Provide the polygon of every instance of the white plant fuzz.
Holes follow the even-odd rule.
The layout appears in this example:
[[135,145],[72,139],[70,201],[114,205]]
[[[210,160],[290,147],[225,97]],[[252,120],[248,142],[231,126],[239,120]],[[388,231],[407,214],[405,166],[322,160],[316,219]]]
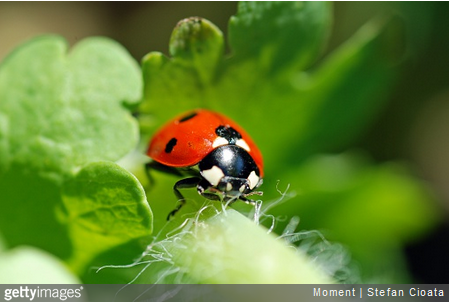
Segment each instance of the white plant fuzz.
[[[282,235],[278,237],[272,233],[276,220],[273,216],[265,214],[267,210],[296,195],[288,192],[289,187],[283,192],[279,191],[281,198],[263,205],[262,201],[257,201],[253,210],[248,216],[251,220],[227,206],[236,200],[232,198],[225,203],[208,202],[192,217],[183,220],[181,215],[177,220],[169,221],[143,253],[133,264],[119,266],[115,265],[104,266],[98,270],[109,268],[123,269],[141,265],[144,266],[130,283],[207,283],[234,284],[239,283],[260,284],[334,283],[337,272],[344,273],[349,255],[339,251],[338,246],[331,244],[318,232],[295,232],[299,224],[299,218],[295,217],[288,223]],[[158,267],[158,275],[151,275],[153,280],[143,280],[144,273]],[[258,225],[267,220],[271,220],[270,229]],[[348,281],[352,279],[342,279],[338,277],[337,281]],[[328,262],[317,262],[328,258]],[[222,209],[214,207],[220,205]]]
[[300,252],[304,253],[309,256],[311,260],[321,268],[326,274],[334,279],[337,283],[354,284],[362,283],[361,282],[357,266],[352,261],[350,254],[345,247],[338,243],[331,243],[323,236],[321,232],[314,230],[295,232],[300,222],[300,217],[292,217],[282,234],[279,238],[285,240],[287,244],[295,248]]

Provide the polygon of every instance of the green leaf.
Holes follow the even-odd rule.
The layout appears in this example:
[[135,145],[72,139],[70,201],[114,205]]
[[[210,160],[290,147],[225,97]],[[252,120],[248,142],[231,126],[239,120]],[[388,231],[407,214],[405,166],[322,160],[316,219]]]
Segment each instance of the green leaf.
[[134,239],[150,235],[152,231],[152,214],[146,199],[145,192],[136,178],[131,174],[117,165],[109,162],[100,162],[90,164],[78,173],[75,177],[64,184],[62,192],[62,198],[64,206],[64,223],[67,227],[72,243],[72,255],[68,261],[71,266],[77,269],[91,260],[93,256]]
[[0,230],[8,246],[12,248],[21,245],[31,245],[48,251],[60,258],[65,258],[69,256],[70,252],[70,241],[67,236],[67,231],[65,226],[58,221],[55,215],[55,210],[61,203],[60,186],[52,180],[33,172],[27,171],[27,167],[14,164],[10,168],[6,173],[0,176],[0,191],[2,195],[0,199]]
[[[182,20],[173,31],[170,41],[170,52],[173,58],[169,58],[158,52],[153,52],[144,57],[142,64],[144,83],[144,101],[140,108],[140,113],[151,115],[150,119],[145,120],[146,116],[141,116],[141,125],[149,132],[146,128],[154,129],[157,123],[171,118],[175,110],[180,111],[207,106],[210,102],[204,92],[209,90],[212,84],[216,81],[218,69],[223,59],[224,45],[222,32],[217,27],[207,20],[196,17]],[[155,114],[159,120],[154,120]]]
[[281,144],[287,144],[293,136],[297,138],[296,143],[296,151],[289,155],[291,161],[299,162],[308,156],[317,152],[325,151],[346,146],[362,133],[383,107],[397,75],[395,67],[396,57],[395,52],[391,46],[392,42],[399,35],[392,35],[397,29],[397,22],[388,18],[375,18],[361,27],[355,34],[320,63],[317,67],[308,73],[298,73],[291,78],[291,84],[302,100],[296,103],[293,99],[291,108],[296,114],[298,118],[293,120],[291,126],[294,130],[287,136],[283,138]]
[[331,16],[330,3],[320,2],[291,2],[287,3],[267,1],[268,2],[239,2],[237,15],[230,19],[229,26],[230,44],[236,61],[247,60],[257,60],[258,70],[270,76],[275,74],[284,69],[295,71],[307,67],[318,55],[323,47],[329,32],[331,23]]
[[318,155],[308,160],[295,171],[279,175],[284,184],[287,182],[291,183],[291,188],[298,188],[298,196],[281,204],[269,212],[275,216],[290,214],[300,216],[300,229],[322,229],[329,240],[343,243],[350,248],[354,258],[359,262],[364,279],[373,276],[390,276],[390,282],[400,282],[405,269],[401,261],[401,247],[429,231],[436,223],[443,219],[433,206],[433,196],[424,184],[410,175],[405,166],[396,163],[374,164],[361,154],[348,153],[340,155]]
[[[146,132],[151,132],[157,125],[170,118],[177,112],[199,107],[222,110],[232,116],[246,117],[250,112],[241,105],[253,103],[253,107],[263,107],[269,99],[271,103],[276,92],[269,91],[269,96],[262,104],[258,99],[259,95],[252,97],[255,93],[264,87],[268,71],[262,70],[268,65],[271,78],[288,67],[290,73],[312,61],[317,56],[329,30],[331,12],[329,4],[321,2],[315,3],[306,2],[293,4],[279,3],[241,3],[238,14],[230,22],[230,38],[234,56],[226,60],[222,58],[224,45],[222,33],[206,19],[192,18],[182,20],[175,29],[170,40],[171,59],[158,52],[149,53],[143,60],[142,64],[144,79],[144,101],[139,110],[143,113],[152,115],[150,119],[142,118],[141,123]],[[264,64],[257,60],[261,52]],[[262,40],[254,39],[253,35],[259,35]],[[270,28],[270,35],[263,30]],[[256,45],[248,50],[245,48],[250,45]],[[250,18],[251,14],[259,18]],[[297,37],[301,30],[301,38]],[[282,64],[276,60],[283,60]]]
[[105,38],[90,38],[78,43],[67,55],[67,45],[63,39],[53,36],[44,36],[32,40],[16,50],[4,60],[0,66],[0,146],[1,150],[0,171],[5,171],[11,163],[19,163],[42,173],[65,173],[76,167],[91,161],[102,160],[115,161],[131,150],[137,142],[138,136],[136,123],[124,106],[124,102],[135,103],[140,99],[141,82],[138,67],[121,46]]
[[261,76],[261,72],[255,69],[250,60],[229,65],[221,80],[217,89],[217,101],[215,109],[229,115],[241,124],[252,136],[262,151],[267,169],[267,176],[273,176],[275,172],[269,169],[292,169],[292,164],[301,162],[314,153],[345,147],[361,133],[383,106],[395,75],[390,58],[386,57],[385,50],[390,41],[385,39],[386,32],[390,30],[390,23],[375,20],[365,26],[345,43],[310,70],[287,73],[276,79],[267,79]]
[[198,75],[200,83],[208,84],[212,81],[218,65],[222,59],[224,51],[224,43],[221,31],[213,24],[207,20],[196,17],[192,17],[179,22],[172,34],[170,41],[170,55],[176,58],[179,63],[188,66],[192,66]]
[[[151,215],[142,187],[130,173],[112,163],[88,164],[97,161],[116,161],[133,149],[138,142],[138,130],[136,121],[131,115],[128,108],[140,100],[142,83],[138,65],[119,44],[104,38],[92,38],[81,41],[68,54],[66,42],[62,39],[54,36],[44,36],[29,41],[9,55],[0,66],[0,192],[0,229],[8,246],[32,245],[50,252],[70,264],[73,270],[81,273],[88,264],[102,253],[151,233]],[[60,220],[62,204],[70,220]],[[139,249],[132,245],[134,256],[146,245],[141,244]],[[79,174],[88,178],[90,184],[84,184]],[[91,197],[81,196],[90,190]],[[84,166],[78,175],[73,174]],[[114,202],[119,203],[115,209]]]
[[213,284],[261,284],[332,283],[331,279],[327,276],[305,256],[275,237],[264,229],[249,220],[236,211],[229,209],[209,218],[204,221],[192,221],[176,235],[174,241],[169,241],[164,246],[170,253],[170,257],[174,264],[197,282]]
[[0,276],[0,283],[5,284],[78,284],[80,282],[68,269],[62,262],[47,252],[31,247],[22,246],[24,247],[18,247],[11,250],[0,253],[0,272],[2,273]]
[[[397,20],[388,16],[375,18],[363,26],[347,41],[316,62],[330,29],[332,11],[329,3],[320,2],[288,3],[245,2],[240,4],[237,14],[230,21],[229,28],[231,55],[217,60],[215,55],[221,51],[220,34],[203,39],[187,30],[184,35],[174,34],[178,41],[171,40],[170,49],[177,49],[177,45],[194,45],[191,40],[196,40],[195,47],[182,47],[169,58],[159,53],[150,53],[142,62],[145,84],[141,124],[144,136],[150,136],[156,128],[178,113],[191,108],[202,107],[223,113],[242,125],[254,139],[264,155],[265,174],[263,187],[265,205],[279,198],[276,181],[281,179],[281,189],[287,183],[291,184],[291,191],[299,193],[298,197],[274,210],[274,215],[290,216],[301,215],[301,229],[327,229],[333,232],[329,237],[349,245],[366,271],[365,276],[379,277],[382,270],[370,268],[382,261],[390,274],[407,277],[400,247],[434,226],[437,216],[431,203],[433,199],[422,182],[393,164],[377,165],[370,163],[358,163],[358,155],[336,156],[338,165],[331,171],[327,161],[308,170],[307,165],[318,160],[313,155],[345,150],[366,128],[383,107],[397,74],[399,30]],[[148,194],[155,206],[155,231],[164,228],[164,217],[176,203],[171,192],[176,178],[164,177],[157,173]],[[205,201],[186,189],[187,202],[172,227],[179,226],[186,217],[192,217]],[[180,256],[180,264],[196,266],[199,260],[189,255]],[[307,185],[312,181],[326,182],[327,188],[317,191]],[[232,236],[237,243],[246,238],[246,230],[241,230]],[[200,62],[212,62],[209,69],[205,69],[206,76],[200,76]],[[199,281],[220,282],[195,274]],[[188,242],[189,248],[208,244]],[[241,246],[243,256],[247,253],[245,245]],[[189,267],[188,272],[196,273],[196,269]],[[201,48],[207,55],[194,51]],[[223,258],[234,257],[227,253]],[[204,261],[207,254],[200,254]],[[282,225],[277,231],[282,232]]]

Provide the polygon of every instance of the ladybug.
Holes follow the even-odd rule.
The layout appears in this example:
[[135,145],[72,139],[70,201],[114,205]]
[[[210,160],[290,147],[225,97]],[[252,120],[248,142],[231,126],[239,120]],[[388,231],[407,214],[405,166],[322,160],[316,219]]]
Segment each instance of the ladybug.
[[247,133],[238,125],[230,119],[218,113],[203,109],[197,109],[178,116],[165,125],[155,134],[150,142],[147,154],[153,161],[147,164],[148,168],[168,172],[180,176],[190,176],[176,182],[173,188],[174,192],[180,203],[168,216],[168,220],[184,205],[185,199],[179,189],[196,187],[199,194],[210,200],[220,200],[224,198],[231,198],[232,203],[238,199],[250,204],[255,204],[255,201],[248,199],[247,196],[263,193],[254,191],[262,184],[263,172],[263,161],[261,153],[256,145]]

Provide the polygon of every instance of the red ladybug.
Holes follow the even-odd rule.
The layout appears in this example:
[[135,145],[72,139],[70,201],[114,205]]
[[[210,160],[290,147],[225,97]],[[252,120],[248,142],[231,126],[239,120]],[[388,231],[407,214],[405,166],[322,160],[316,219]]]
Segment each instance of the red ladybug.
[[242,128],[230,119],[220,114],[205,109],[198,109],[180,115],[165,125],[155,134],[150,143],[147,153],[154,161],[148,164],[150,168],[173,173],[180,176],[187,175],[191,177],[177,181],[174,187],[174,192],[181,204],[169,214],[168,219],[181,208],[186,201],[178,189],[196,187],[199,194],[211,200],[220,200],[221,196],[242,200],[248,203],[255,204],[246,196],[262,193],[253,191],[262,184],[263,170],[263,161],[261,153],[253,141]]

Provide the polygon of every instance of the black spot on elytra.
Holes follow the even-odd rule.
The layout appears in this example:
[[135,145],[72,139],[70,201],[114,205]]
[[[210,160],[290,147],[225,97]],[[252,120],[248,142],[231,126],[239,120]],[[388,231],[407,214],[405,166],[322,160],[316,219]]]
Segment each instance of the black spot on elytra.
[[173,149],[177,143],[177,139],[175,138],[171,138],[173,139],[170,139],[168,143],[167,143],[165,148],[165,152],[168,153],[172,152]]
[[196,116],[198,114],[195,112],[193,112],[189,114],[180,119],[179,122],[184,122],[189,120]]
[[217,127],[215,131],[216,134],[221,137],[225,138],[229,143],[230,144],[236,144],[236,141],[242,138],[241,134],[231,127],[222,125],[218,127]]

